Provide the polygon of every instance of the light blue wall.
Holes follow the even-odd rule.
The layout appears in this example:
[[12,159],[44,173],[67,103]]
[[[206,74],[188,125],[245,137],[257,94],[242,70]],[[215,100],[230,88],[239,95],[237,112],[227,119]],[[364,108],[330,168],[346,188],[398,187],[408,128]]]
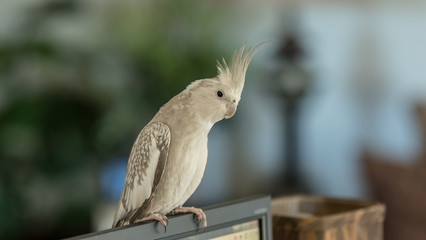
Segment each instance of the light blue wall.
[[[236,42],[248,39],[253,43],[268,40],[273,41],[256,55],[249,69],[246,86],[240,106],[234,119],[221,123],[214,127],[210,136],[210,158],[206,174],[194,197],[200,199],[219,199],[240,194],[265,191],[284,167],[282,161],[284,152],[282,106],[278,97],[271,95],[273,81],[267,81],[274,68],[272,59],[283,32],[289,25],[281,21],[288,15],[296,16],[294,22],[307,52],[306,65],[313,77],[314,85],[302,105],[300,129],[301,163],[303,176],[313,193],[341,197],[368,198],[359,156],[366,147],[405,163],[419,151],[418,127],[413,115],[412,108],[415,101],[426,99],[426,7],[419,5],[407,6],[393,5],[359,6],[312,5],[290,10],[264,7],[257,17],[248,21],[254,24],[252,29],[246,32],[242,31]],[[235,190],[223,183],[223,179],[238,183]],[[240,168],[228,169],[231,162]],[[235,154],[236,145],[241,153]],[[217,177],[224,173],[229,174],[224,177]]]

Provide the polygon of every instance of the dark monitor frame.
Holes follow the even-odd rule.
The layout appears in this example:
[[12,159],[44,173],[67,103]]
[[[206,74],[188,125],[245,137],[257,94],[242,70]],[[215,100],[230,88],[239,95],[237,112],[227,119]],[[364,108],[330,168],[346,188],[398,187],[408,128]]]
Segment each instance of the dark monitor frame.
[[260,232],[262,240],[272,240],[272,224],[270,206],[270,196],[256,196],[216,205],[203,208],[207,218],[208,227],[203,231],[195,222],[194,214],[187,214],[174,216],[170,216],[166,232],[164,234],[164,228],[160,223],[154,222],[135,224],[128,226],[120,227],[87,234],[71,238],[68,240],[106,240],[125,239],[129,240],[136,239],[159,239],[170,240],[193,236],[225,227],[258,219],[260,222]]

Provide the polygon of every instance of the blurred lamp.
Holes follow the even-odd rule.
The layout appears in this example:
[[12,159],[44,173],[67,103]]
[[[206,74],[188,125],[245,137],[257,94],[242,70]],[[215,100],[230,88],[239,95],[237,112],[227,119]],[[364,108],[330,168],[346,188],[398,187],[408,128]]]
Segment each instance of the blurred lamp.
[[286,165],[284,171],[284,177],[285,191],[289,193],[296,192],[303,192],[304,188],[301,183],[299,176],[298,161],[299,163],[298,120],[298,111],[300,101],[308,89],[310,84],[310,80],[308,72],[302,67],[299,60],[302,55],[302,51],[299,45],[296,37],[292,35],[288,35],[284,40],[282,46],[278,51],[279,67],[277,76],[278,86],[281,95],[285,101],[285,138],[286,148],[285,157]]

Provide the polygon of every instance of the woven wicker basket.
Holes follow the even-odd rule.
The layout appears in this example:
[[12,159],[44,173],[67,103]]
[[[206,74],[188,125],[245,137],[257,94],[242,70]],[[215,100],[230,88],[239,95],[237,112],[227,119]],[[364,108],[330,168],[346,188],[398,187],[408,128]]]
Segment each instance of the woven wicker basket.
[[273,199],[271,203],[271,207],[273,219],[273,231],[274,239],[283,240],[383,240],[383,225],[385,209],[384,205],[380,203],[326,198],[317,196],[295,195],[297,196],[284,197]]

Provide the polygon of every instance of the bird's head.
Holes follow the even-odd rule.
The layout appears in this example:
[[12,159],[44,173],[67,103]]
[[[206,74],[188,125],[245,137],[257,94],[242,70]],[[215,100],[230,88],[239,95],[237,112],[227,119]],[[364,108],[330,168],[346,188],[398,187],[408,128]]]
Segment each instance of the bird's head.
[[224,118],[229,119],[235,114],[241,95],[244,85],[246,72],[249,64],[253,56],[256,52],[257,47],[261,45],[262,43],[254,47],[249,47],[245,52],[246,42],[240,49],[234,52],[231,63],[229,66],[224,59],[217,64],[218,74],[215,78],[204,79],[196,81],[188,87],[194,95],[198,95],[196,99],[198,99],[199,106],[202,106],[202,109],[198,109],[205,115],[211,116],[213,122],[216,122]]

